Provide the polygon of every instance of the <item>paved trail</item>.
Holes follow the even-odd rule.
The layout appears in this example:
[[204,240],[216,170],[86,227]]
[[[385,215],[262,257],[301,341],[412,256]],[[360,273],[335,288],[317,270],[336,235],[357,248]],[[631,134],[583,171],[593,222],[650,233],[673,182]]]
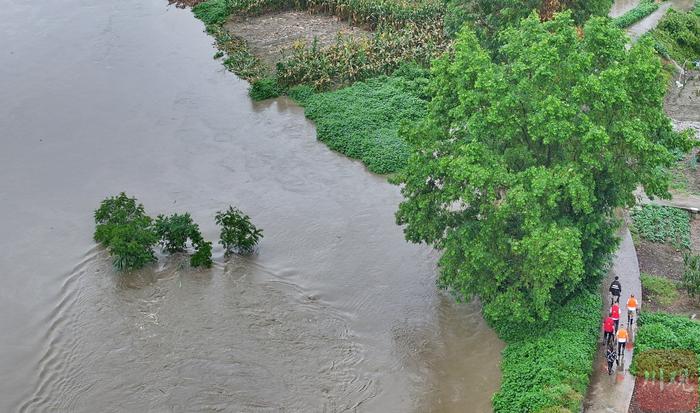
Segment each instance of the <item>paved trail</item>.
[[[634,376],[628,371],[632,359],[634,346],[634,331],[631,335],[632,343],[628,343],[624,358],[624,365],[617,369],[612,376],[608,374],[604,354],[601,331],[601,341],[595,362],[593,374],[587,397],[584,403],[584,411],[588,413],[627,413],[634,388]],[[601,288],[605,304],[602,314],[606,313],[610,303],[607,291],[609,285],[615,275],[619,276],[623,289],[621,299],[622,308],[630,294],[635,294],[640,304],[642,302],[641,285],[639,274],[639,267],[635,249],[629,229],[625,226],[620,233],[621,239],[619,248],[613,261],[613,266]],[[626,311],[621,309],[621,323],[626,320]]]

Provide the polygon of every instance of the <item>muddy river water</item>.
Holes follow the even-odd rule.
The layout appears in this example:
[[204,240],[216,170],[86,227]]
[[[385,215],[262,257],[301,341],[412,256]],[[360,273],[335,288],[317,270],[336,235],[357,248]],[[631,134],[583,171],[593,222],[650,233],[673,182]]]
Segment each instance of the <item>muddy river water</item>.
[[[0,218],[0,275],[0,412],[187,412],[208,411],[247,412],[487,412],[499,381],[500,342],[481,319],[476,304],[458,304],[434,287],[436,252],[405,242],[392,217],[400,198],[399,190],[357,163],[332,152],[315,140],[315,131],[298,107],[283,99],[254,105],[246,95],[247,84],[224,70],[212,57],[211,40],[189,11],[167,7],[165,0],[82,0],[48,1],[6,0],[0,13]],[[257,256],[225,258],[217,247],[212,270],[189,271],[183,257],[162,257],[154,267],[129,275],[115,275],[105,253],[92,240],[92,212],[102,198],[123,190],[143,201],[150,214],[190,211],[208,239],[219,239],[211,216],[231,203],[247,211],[266,233]]]

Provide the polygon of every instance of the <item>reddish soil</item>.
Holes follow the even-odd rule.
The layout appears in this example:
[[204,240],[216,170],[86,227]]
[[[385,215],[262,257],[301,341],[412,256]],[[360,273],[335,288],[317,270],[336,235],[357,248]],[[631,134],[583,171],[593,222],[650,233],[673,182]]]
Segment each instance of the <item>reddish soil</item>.
[[664,383],[656,381],[649,381],[642,378],[636,378],[635,388],[628,413],[693,413],[698,405],[698,388],[697,381],[692,383],[684,383],[678,382],[668,383]]

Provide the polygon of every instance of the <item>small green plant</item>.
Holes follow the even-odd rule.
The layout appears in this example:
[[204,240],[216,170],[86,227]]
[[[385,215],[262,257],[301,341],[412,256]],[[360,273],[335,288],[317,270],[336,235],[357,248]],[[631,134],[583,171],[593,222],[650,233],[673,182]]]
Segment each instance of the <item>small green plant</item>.
[[641,277],[642,286],[644,290],[645,296],[649,297],[659,304],[665,307],[669,306],[675,302],[678,298],[678,291],[675,283],[666,277],[653,276],[642,272]]
[[135,198],[130,198],[123,191],[118,196],[107,198],[101,202],[100,206],[94,213],[96,227],[94,235],[94,239],[107,247],[113,258],[113,264],[119,270],[131,270],[140,268],[155,260],[152,248],[158,242],[158,237],[153,228],[151,218],[145,214],[143,205],[138,203]]
[[191,258],[191,265],[195,267],[199,266],[210,267],[212,263],[211,258],[211,243],[203,240],[198,224],[194,223],[189,213],[183,214],[174,214],[169,216],[159,215],[156,220],[154,225],[155,231],[159,238],[161,247],[169,253],[185,252],[188,239],[195,249],[195,253]]
[[221,51],[218,51],[214,54],[213,59],[219,59],[223,57],[224,55],[225,54]]
[[696,297],[700,296],[700,255],[690,254],[684,254],[684,261],[683,286],[686,289],[691,297]]
[[276,78],[272,77],[266,77],[253,82],[249,91],[249,95],[253,100],[258,101],[264,100],[277,97],[283,93],[283,89],[278,83]]
[[251,253],[262,237],[262,230],[258,229],[251,222],[249,217],[237,208],[230,206],[227,210],[217,212],[215,216],[215,222],[221,227],[220,242],[227,254],[232,252],[245,253]]

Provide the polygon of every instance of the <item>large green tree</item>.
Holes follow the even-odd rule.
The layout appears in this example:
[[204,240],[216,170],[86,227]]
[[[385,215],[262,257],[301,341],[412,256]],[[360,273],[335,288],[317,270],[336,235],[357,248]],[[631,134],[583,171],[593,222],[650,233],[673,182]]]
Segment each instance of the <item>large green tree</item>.
[[497,33],[508,27],[517,25],[521,20],[527,17],[536,9],[544,19],[548,19],[556,12],[570,10],[576,23],[581,25],[592,16],[607,16],[614,0],[448,0],[445,21],[446,30],[450,33],[456,33],[465,22],[469,23],[475,30],[482,43],[494,49],[500,44]]
[[409,241],[429,243],[442,251],[439,283],[464,297],[480,296],[486,317],[492,321],[530,322],[549,318],[550,311],[585,283],[597,281],[599,269],[616,246],[614,208],[634,204],[633,190],[641,184],[651,196],[666,196],[669,179],[664,169],[675,161],[674,152],[690,150],[690,135],[674,133],[662,106],[665,90],[664,76],[652,45],[643,40],[626,50],[627,37],[606,18],[592,18],[580,33],[568,11],[542,23],[535,13],[502,34],[505,41],[497,64],[480,45],[474,32],[467,28],[461,30],[452,53],[434,62],[432,86],[433,97],[427,117],[421,124],[403,132],[413,149],[408,166],[398,178],[405,198],[396,215]]

